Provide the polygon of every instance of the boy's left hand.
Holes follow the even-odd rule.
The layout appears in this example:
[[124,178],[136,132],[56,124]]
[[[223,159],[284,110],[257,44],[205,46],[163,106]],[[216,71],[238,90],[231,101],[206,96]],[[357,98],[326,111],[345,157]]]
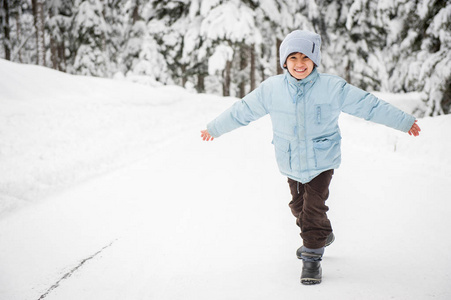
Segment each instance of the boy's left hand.
[[420,131],[422,130],[420,128],[417,123],[416,125],[417,120],[416,119],[410,130],[408,131],[409,135],[418,136],[419,136]]

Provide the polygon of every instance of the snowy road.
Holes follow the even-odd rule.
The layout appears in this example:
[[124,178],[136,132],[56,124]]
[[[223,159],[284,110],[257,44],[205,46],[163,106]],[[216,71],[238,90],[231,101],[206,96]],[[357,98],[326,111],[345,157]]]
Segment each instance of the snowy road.
[[[323,264],[325,282],[319,287],[304,287],[299,284],[300,263],[293,254],[299,243],[297,232],[287,206],[289,196],[285,181],[277,172],[267,139],[251,134],[269,129],[266,121],[260,125],[217,140],[214,144],[201,143],[195,130],[175,141],[149,159],[73,188],[48,200],[43,204],[22,211],[2,223],[1,238],[9,244],[2,246],[2,260],[8,260],[10,268],[2,271],[2,281],[9,288],[6,299],[37,299],[73,268],[105,247],[102,252],[86,262],[49,292],[46,299],[292,299],[301,296],[342,299],[428,299],[445,299],[451,295],[449,286],[450,262],[447,250],[451,244],[439,229],[447,227],[449,209],[444,196],[449,190],[448,181],[432,177],[424,182],[422,172],[410,169],[406,172],[406,161],[388,157],[375,157],[366,164],[368,153],[353,152],[351,161],[336,173],[329,203],[337,240],[327,251]],[[391,166],[391,176],[382,175],[382,170]],[[427,201],[434,201],[436,205],[427,205]],[[5,248],[14,251],[5,254]]]
[[[447,231],[451,224],[449,196],[451,192],[449,168],[438,163],[435,154],[447,153],[449,143],[435,140],[440,128],[451,125],[449,117],[420,120],[424,135],[417,139],[390,129],[345,116],[341,120],[343,132],[343,165],[334,175],[328,206],[337,241],[327,249],[323,264],[323,284],[314,287],[302,286],[299,282],[301,263],[294,255],[301,240],[288,207],[290,197],[286,179],[278,173],[271,143],[271,127],[268,117],[209,143],[201,142],[199,132],[208,120],[230,104],[232,100],[184,93],[168,105],[169,116],[161,109],[157,118],[153,109],[148,111],[157,129],[166,128],[168,134],[153,132],[160,138],[140,148],[138,160],[123,159],[121,166],[51,193],[39,201],[7,214],[0,221],[0,300],[72,299],[156,299],[160,300],[191,299],[451,299],[451,259],[448,252],[451,246]],[[122,123],[112,128],[104,127],[105,133],[115,130],[125,130]],[[178,89],[167,89],[166,97],[170,99]],[[144,130],[134,137],[145,140],[148,133]],[[127,103],[121,103],[120,111],[126,111]],[[143,111],[139,118],[147,119]],[[180,123],[165,122],[176,119]]]

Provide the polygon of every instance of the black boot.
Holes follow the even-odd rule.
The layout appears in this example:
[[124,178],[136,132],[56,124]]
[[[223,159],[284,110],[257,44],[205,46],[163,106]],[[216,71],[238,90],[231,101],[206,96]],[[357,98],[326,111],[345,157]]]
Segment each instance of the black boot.
[[[326,247],[330,245],[334,242],[335,238],[334,234],[332,233],[330,233],[326,240],[325,248]],[[301,253],[302,245],[301,247],[297,249],[296,254],[298,259],[301,259]]]
[[320,261],[303,261],[303,265],[301,277],[301,283],[305,285],[312,285],[321,283],[322,275],[322,270],[321,266]]
[[326,247],[327,247],[333,243],[335,239],[335,237],[332,231],[328,236],[326,240],[325,248]]
[[301,283],[307,285],[312,285],[321,283],[322,275],[322,271],[320,261],[321,263],[322,256],[324,252],[324,248],[314,249],[310,249],[303,246],[301,251],[301,255],[303,263],[302,271],[301,276]]

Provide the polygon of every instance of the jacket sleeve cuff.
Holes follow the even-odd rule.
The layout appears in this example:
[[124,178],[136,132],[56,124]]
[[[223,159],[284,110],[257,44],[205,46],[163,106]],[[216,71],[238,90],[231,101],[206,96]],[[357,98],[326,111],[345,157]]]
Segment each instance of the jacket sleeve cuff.
[[210,122],[207,125],[207,130],[210,135],[215,138],[219,137],[220,135],[216,129],[215,122],[216,124],[216,120],[214,120]]
[[416,118],[415,117],[411,115],[407,115],[407,117],[404,123],[404,126],[400,130],[404,132],[408,132],[412,127],[415,122]]

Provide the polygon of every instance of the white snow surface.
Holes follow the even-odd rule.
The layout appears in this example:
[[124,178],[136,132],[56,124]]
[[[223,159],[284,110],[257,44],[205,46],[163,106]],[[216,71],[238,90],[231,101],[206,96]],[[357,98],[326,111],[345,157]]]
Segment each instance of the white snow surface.
[[[73,299],[348,299],[451,299],[450,217],[451,171],[451,116],[420,119],[421,137],[416,137],[342,114],[343,160],[332,181],[328,203],[336,240],[326,251],[323,261],[323,283],[317,286],[302,286],[299,281],[302,262],[295,258],[295,251],[302,243],[294,219],[289,210],[290,195],[286,179],[278,173],[271,143],[271,125],[268,117],[207,143],[200,139],[200,131],[207,123],[238,99],[191,93],[175,86],[151,87],[123,81],[74,76],[35,66],[14,64],[0,59],[0,300]],[[377,94],[382,98],[412,112],[419,103],[417,94]]]

